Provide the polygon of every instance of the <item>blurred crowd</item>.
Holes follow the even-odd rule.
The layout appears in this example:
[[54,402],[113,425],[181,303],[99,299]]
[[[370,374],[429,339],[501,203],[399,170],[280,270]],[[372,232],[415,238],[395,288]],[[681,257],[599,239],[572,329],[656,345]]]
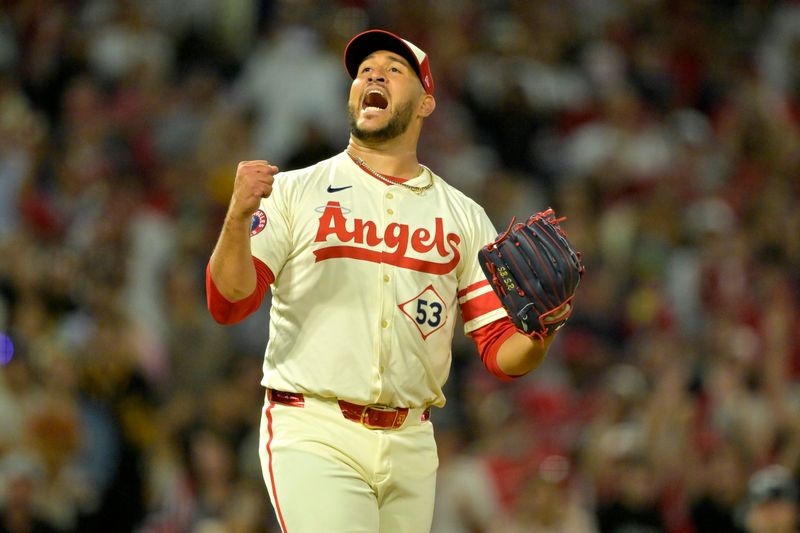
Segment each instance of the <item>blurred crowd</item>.
[[506,385],[484,371],[472,342],[457,330],[446,407],[433,413],[441,462],[433,533],[596,532],[742,532],[776,519],[775,505],[785,501],[792,521],[800,454],[800,3],[787,0],[491,0],[338,0],[0,0],[0,532],[277,532],[256,456],[262,356],[268,333],[265,310],[233,327],[217,326],[205,309],[204,271],[224,214],[238,160],[268,159],[285,169],[299,168],[345,149],[348,136],[345,105],[348,82],[340,55],[348,39],[367,27],[389,28],[430,52],[438,106],[424,130],[419,159],[484,206],[498,228],[550,205],[567,218],[563,224],[587,266],[571,318],[539,371]]

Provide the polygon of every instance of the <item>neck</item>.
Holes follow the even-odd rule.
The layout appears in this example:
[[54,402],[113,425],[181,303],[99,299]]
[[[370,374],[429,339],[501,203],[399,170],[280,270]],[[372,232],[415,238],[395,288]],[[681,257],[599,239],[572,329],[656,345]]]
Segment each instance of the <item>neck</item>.
[[419,175],[420,169],[415,148],[402,147],[370,146],[364,145],[351,136],[347,149],[349,153],[362,159],[373,169],[380,173],[404,179],[411,179]]

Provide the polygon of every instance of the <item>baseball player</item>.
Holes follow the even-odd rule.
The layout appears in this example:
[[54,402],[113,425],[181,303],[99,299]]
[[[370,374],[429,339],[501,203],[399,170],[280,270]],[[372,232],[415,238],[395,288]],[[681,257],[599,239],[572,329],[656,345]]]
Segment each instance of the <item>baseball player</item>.
[[237,168],[233,193],[221,233],[206,270],[208,304],[213,317],[222,324],[236,323],[257,309],[266,291],[271,289],[270,334],[262,372],[266,396],[261,425],[260,456],[266,487],[282,530],[290,532],[423,532],[431,529],[437,459],[430,408],[444,406],[443,388],[451,363],[451,343],[458,312],[488,371],[506,381],[525,374],[539,365],[555,335],[538,339],[522,334],[513,326],[478,264],[477,251],[498,236],[483,209],[417,160],[416,151],[423,122],[435,111],[434,83],[427,54],[413,44],[387,31],[370,30],[353,37],[344,51],[345,68],[353,80],[348,99],[351,133],[346,150],[306,169],[283,172],[265,160],[241,162]]

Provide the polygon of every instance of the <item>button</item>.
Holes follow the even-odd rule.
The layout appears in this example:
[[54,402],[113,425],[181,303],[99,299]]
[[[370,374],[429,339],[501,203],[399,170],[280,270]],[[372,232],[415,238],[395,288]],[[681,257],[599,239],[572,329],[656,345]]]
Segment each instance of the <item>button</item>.
[[384,275],[383,278],[384,282],[387,282],[387,284],[390,280],[390,276],[388,275]]
[[382,328],[388,328],[389,324],[387,320],[382,320],[381,323]]
[[386,198],[389,199],[393,199],[394,195],[390,192],[386,194]]
[[380,374],[384,374],[385,370],[385,368],[382,364],[379,368],[379,370]]
[[391,215],[395,212],[391,209],[388,209],[387,212],[390,216]]

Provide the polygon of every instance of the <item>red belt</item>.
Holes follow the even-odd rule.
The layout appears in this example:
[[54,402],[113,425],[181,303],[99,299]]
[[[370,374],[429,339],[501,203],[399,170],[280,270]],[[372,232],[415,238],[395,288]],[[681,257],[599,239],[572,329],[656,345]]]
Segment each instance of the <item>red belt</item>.
[[[360,405],[338,399],[338,404],[344,417],[349,420],[357,422],[370,429],[396,429],[402,426],[408,416],[409,408],[394,408],[377,405]],[[273,402],[302,408],[305,404],[303,393],[285,392],[272,389],[268,389],[268,399]],[[430,418],[430,407],[422,412],[420,419],[424,422]]]

